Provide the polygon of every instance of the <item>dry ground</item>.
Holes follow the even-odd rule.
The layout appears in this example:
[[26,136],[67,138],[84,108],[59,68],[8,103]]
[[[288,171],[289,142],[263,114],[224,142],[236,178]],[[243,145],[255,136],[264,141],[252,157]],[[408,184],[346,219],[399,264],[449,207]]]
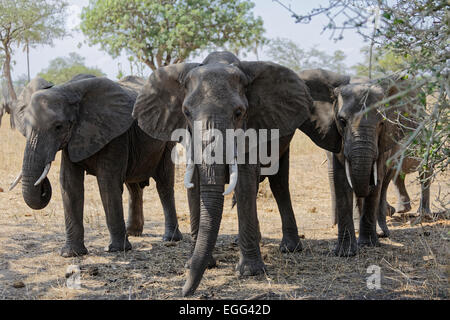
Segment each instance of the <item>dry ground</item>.
[[[238,249],[233,243],[238,228],[236,208],[231,209],[231,199],[227,196],[220,233],[215,251],[219,268],[207,270],[194,299],[426,299],[448,299],[449,255],[449,221],[442,218],[413,227],[407,219],[402,220],[388,219],[392,234],[391,239],[382,239],[380,247],[363,249],[357,256],[349,258],[335,257],[332,252],[337,236],[337,228],[331,225],[330,212],[330,200],[324,152],[313,145],[308,138],[298,132],[291,151],[291,173],[290,178],[292,199],[300,234],[304,235],[302,252],[286,254],[279,253],[278,247],[281,236],[281,223],[276,204],[265,181],[260,188],[258,207],[262,237],[261,249],[267,268],[267,275],[239,279],[233,270],[238,258]],[[181,289],[187,274],[184,264],[190,253],[189,218],[186,195],[182,182],[183,168],[177,169],[176,186],[176,202],[183,241],[169,245],[161,241],[164,225],[162,210],[153,182],[145,190],[145,224],[143,238],[130,237],[133,251],[113,254],[102,252],[108,241],[108,233],[95,179],[89,175],[86,180],[85,214],[84,218],[86,243],[90,255],[77,258],[61,258],[59,251],[64,242],[64,218],[59,186],[59,165],[55,162],[49,175],[53,188],[53,197],[48,207],[40,211],[32,211],[23,203],[20,186],[11,192],[7,192],[9,184],[20,170],[25,140],[19,133],[8,128],[8,119],[4,119],[0,132],[0,186],[3,190],[0,194],[0,299],[180,299]],[[445,201],[450,189],[448,175],[439,178],[432,186],[433,212],[442,211],[436,198],[439,194]],[[380,290],[369,290],[366,285],[367,269],[371,265],[380,266],[382,276]],[[81,289],[68,289],[65,274],[69,265],[78,265],[81,269]],[[407,186],[413,201],[413,212],[418,208],[419,185],[415,182],[416,174],[407,177]],[[391,189],[388,200],[393,204],[397,201]],[[125,190],[123,204],[127,207],[128,196]]]

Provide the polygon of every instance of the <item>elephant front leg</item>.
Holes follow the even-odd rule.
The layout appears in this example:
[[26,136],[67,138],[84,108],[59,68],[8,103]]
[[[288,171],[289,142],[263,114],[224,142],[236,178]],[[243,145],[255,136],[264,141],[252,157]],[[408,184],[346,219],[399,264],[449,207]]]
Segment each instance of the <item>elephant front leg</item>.
[[390,237],[390,232],[387,226],[386,219],[387,215],[392,216],[391,211],[396,209],[392,208],[387,201],[387,192],[389,184],[394,174],[393,170],[389,170],[384,179],[382,185],[381,190],[379,207],[378,216],[378,224],[382,232],[378,233],[379,237]]
[[131,236],[141,236],[143,232],[144,221],[143,208],[143,188],[137,183],[126,183],[127,188],[129,192],[129,204],[127,226],[127,234]]
[[97,176],[97,180],[101,198],[105,211],[107,224],[110,235],[110,241],[109,246],[105,247],[105,251],[109,252],[124,251],[131,250],[132,247],[128,239],[124,218],[123,211],[122,197],[123,189],[123,183],[118,178],[119,174],[110,173],[112,174],[101,174]]
[[375,246],[379,245],[377,231],[376,233],[377,219],[378,211],[380,207],[380,201],[381,187],[378,185],[364,200],[362,215],[360,221],[359,237],[358,241],[358,245],[362,247],[365,246]]
[[60,171],[60,184],[64,210],[66,238],[65,244],[61,250],[61,256],[66,257],[71,257],[84,255],[89,253],[84,244],[83,212],[84,200],[84,170],[70,161],[67,151],[63,151],[62,155]]
[[171,161],[169,156],[168,162],[167,160],[158,170],[156,177],[155,177],[157,189],[162,206],[165,218],[165,232],[163,236],[163,241],[179,241],[183,238],[181,233],[178,227],[178,222],[175,205],[174,192],[174,165]]
[[338,239],[334,251],[335,255],[340,256],[354,256],[357,252],[357,243],[353,220],[353,192],[347,181],[344,168],[340,161],[337,158],[335,154],[327,153],[328,161],[328,171],[330,182],[330,187],[332,195],[332,199],[335,199],[334,204],[334,214],[335,214],[338,226]]
[[270,187],[277,203],[281,217],[283,237],[280,246],[280,252],[294,252],[303,250],[299,235],[295,217],[292,206],[289,187],[289,151],[288,149],[280,159],[279,164],[279,171],[274,175],[269,176]]
[[239,226],[239,237],[240,259],[236,267],[240,274],[246,276],[260,274],[265,272],[266,268],[262,259],[259,245],[261,237],[257,215],[256,197],[259,179],[259,168],[255,165],[239,165],[238,171],[239,175],[238,182],[235,191],[236,196]]

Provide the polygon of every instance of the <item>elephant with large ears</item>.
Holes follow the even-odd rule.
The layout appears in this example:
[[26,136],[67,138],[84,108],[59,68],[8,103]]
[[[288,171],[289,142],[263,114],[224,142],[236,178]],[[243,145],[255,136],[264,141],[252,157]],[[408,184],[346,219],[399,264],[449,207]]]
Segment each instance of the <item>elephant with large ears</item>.
[[[336,123],[342,142],[342,150],[338,153],[327,153],[328,158],[329,174],[333,208],[338,225],[338,240],[335,250],[336,255],[354,255],[357,251],[357,243],[361,246],[374,246],[378,244],[378,236],[376,232],[377,221],[386,236],[390,233],[387,228],[385,218],[388,207],[386,196],[388,185],[393,176],[393,169],[387,166],[386,162],[400,147],[399,142],[406,132],[405,128],[412,128],[416,125],[412,119],[401,115],[407,113],[412,116],[409,104],[404,103],[402,108],[390,108],[383,114],[379,109],[372,106],[386,97],[394,95],[408,85],[404,80],[395,81],[391,80],[381,83],[370,82],[352,83],[338,87],[335,91],[335,104],[324,104],[315,111],[321,113],[323,118],[329,117],[328,123]],[[355,194],[357,209],[360,215],[359,241],[356,240],[352,216],[353,212],[353,198]]]
[[[192,133],[194,122],[200,122],[203,129],[213,128],[220,131],[225,138],[227,129],[279,129],[280,140],[293,135],[296,129],[304,124],[305,130],[313,131],[319,118],[312,120],[314,106],[306,85],[292,70],[270,62],[251,62],[241,61],[230,52],[213,52],[201,63],[185,63],[159,68],[152,74],[136,100],[133,116],[137,118],[139,126],[152,137],[170,142],[174,130],[187,127]],[[203,164],[188,165],[187,174],[188,197],[191,216],[191,232],[196,242],[190,262],[190,272],[182,291],[183,296],[192,295],[198,286],[205,270],[212,257],[212,252],[217,239],[223,210],[224,186],[229,181],[228,194],[235,187],[239,226],[240,258],[236,268],[242,275],[252,275],[264,272],[265,266],[262,260],[259,246],[260,234],[256,206],[256,198],[261,169],[259,164],[247,164]],[[317,136],[326,136],[326,132],[316,132]]]
[[[138,89],[143,85],[144,80],[134,77],[129,77],[119,82],[88,75],[78,75],[68,82],[57,86],[35,87],[31,86],[26,88],[28,97],[25,101],[23,121],[27,140],[21,173],[23,198],[30,208],[38,210],[46,207],[51,198],[51,185],[47,176],[57,151],[62,150],[60,174],[60,183],[65,216],[66,232],[66,242],[61,251],[62,256],[67,257],[88,254],[84,242],[83,212],[84,194],[84,179],[85,173],[96,176],[110,234],[110,243],[105,249],[112,252],[131,249],[127,234],[136,235],[142,234],[144,220],[143,213],[143,189],[148,183],[150,177],[154,178],[166,218],[164,240],[180,240],[182,236],[178,228],[173,192],[174,176],[174,165],[171,159],[171,153],[174,143],[154,139],[145,134],[139,127],[131,115]],[[125,182],[130,194],[128,224],[124,221],[122,201],[123,186]],[[32,84],[42,80],[33,80]]]

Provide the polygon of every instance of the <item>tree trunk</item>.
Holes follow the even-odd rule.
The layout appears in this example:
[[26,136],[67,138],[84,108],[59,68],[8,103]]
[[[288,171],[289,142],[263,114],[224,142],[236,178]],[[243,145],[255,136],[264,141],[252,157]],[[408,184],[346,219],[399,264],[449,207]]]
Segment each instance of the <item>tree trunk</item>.
[[11,61],[11,55],[9,50],[7,46],[4,43],[5,55],[5,59],[3,67],[3,72],[4,76],[7,81],[8,92],[10,100],[15,101],[13,100],[17,100],[17,96],[15,92],[12,80],[11,73],[10,65]]

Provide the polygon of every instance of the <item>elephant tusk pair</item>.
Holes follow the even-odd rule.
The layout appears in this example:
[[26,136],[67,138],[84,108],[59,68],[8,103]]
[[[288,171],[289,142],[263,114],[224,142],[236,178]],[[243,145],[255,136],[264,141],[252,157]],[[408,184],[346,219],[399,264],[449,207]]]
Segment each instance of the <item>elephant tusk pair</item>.
[[[353,189],[352,183],[351,181],[349,165],[348,160],[345,160],[345,168],[347,180],[351,188]],[[377,186],[377,180],[378,176],[377,171],[377,164],[378,163],[374,162],[373,167],[373,171],[374,185]]]
[[21,180],[23,175],[22,176],[22,172],[20,172],[20,173],[11,184],[9,190],[10,191],[14,189]]
[[35,183],[34,186],[38,186],[46,177],[49,172],[51,165],[51,163],[48,163],[45,167],[43,172],[39,178]]

